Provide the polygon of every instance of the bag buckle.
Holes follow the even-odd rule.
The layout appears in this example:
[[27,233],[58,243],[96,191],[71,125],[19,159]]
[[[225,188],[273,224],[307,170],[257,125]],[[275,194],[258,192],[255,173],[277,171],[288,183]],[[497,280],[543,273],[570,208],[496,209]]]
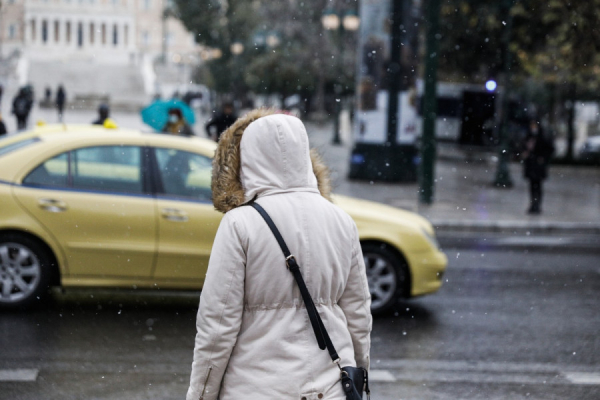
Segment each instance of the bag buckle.
[[336,364],[340,371],[340,377],[343,378],[344,378],[344,375],[349,376],[348,373],[341,368],[340,363],[341,359],[339,358],[335,359],[337,360],[333,360],[333,363]]
[[298,265],[297,264],[295,258],[291,253],[290,255],[285,258],[286,265],[288,270],[290,269],[290,263],[289,265],[290,260],[294,260],[294,264]]

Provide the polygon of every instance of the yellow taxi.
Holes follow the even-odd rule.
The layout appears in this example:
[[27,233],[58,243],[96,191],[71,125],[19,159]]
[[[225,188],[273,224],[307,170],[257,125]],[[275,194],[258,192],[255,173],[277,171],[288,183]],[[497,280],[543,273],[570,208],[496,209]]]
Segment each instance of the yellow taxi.
[[[198,290],[202,288],[212,244],[222,214],[214,210],[211,200],[211,165],[216,143],[202,138],[187,138],[120,129],[106,129],[100,126],[55,125],[38,127],[32,131],[9,136],[0,141],[0,308],[20,308],[42,303],[50,286]],[[334,202],[351,215],[358,226],[372,297],[372,310],[376,313],[386,311],[401,298],[432,293],[440,287],[448,258],[438,249],[432,225],[418,215],[383,205],[342,196],[334,196]]]

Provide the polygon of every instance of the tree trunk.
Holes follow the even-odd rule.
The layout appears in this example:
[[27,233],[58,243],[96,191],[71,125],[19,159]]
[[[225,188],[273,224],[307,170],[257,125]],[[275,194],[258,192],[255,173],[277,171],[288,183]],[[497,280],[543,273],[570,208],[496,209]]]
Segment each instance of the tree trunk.
[[325,114],[325,78],[323,72],[319,71],[317,79],[317,85],[314,104],[315,106],[314,111],[319,114]]

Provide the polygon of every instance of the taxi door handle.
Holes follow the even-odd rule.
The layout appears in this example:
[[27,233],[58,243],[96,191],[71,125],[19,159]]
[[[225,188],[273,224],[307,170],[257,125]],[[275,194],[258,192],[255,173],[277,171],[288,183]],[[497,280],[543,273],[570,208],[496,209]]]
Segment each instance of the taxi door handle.
[[184,211],[178,209],[172,208],[165,208],[161,210],[162,217],[168,220],[178,222],[185,222],[189,220],[188,214]]
[[42,199],[38,199],[38,204],[41,209],[51,212],[63,212],[67,210],[67,205],[64,201],[48,198],[40,198]]

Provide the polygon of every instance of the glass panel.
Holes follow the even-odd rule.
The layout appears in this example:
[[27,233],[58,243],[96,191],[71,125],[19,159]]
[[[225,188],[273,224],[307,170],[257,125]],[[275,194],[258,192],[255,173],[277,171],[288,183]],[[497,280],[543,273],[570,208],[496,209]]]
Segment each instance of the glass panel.
[[203,201],[211,201],[212,197],[211,192],[211,179],[212,163],[210,158],[198,154],[172,149],[157,148],[156,153],[161,178],[165,194],[178,197],[185,197]]
[[87,189],[112,192],[135,193],[143,193],[141,174],[141,148],[136,146],[99,146],[80,149],[73,151],[72,168],[73,188]]
[[66,187],[68,186],[68,153],[64,153],[43,163],[33,170],[23,181],[24,184],[29,185],[47,186]]

